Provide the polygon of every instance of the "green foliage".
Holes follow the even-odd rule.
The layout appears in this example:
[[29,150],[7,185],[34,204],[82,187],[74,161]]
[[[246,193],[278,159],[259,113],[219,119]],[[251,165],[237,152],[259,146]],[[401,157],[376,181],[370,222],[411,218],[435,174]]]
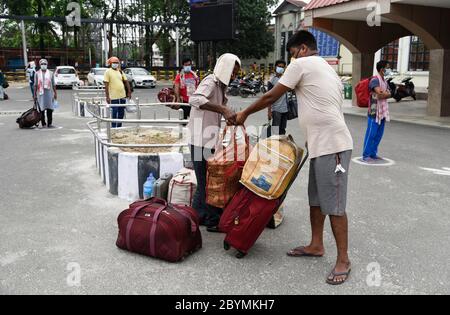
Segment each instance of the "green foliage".
[[[83,17],[168,23],[180,23],[187,24],[189,20],[189,2],[185,0],[78,0],[81,6],[81,13]],[[271,16],[268,8],[276,4],[278,0],[238,0],[239,24],[239,34],[237,40],[219,43],[218,52],[233,52],[244,58],[258,58],[267,56],[274,46],[273,34],[269,32],[267,27],[270,22]],[[26,22],[26,31],[29,47],[53,48],[76,47],[90,45],[91,34],[98,31],[98,26],[83,24],[82,28],[69,28],[63,23],[48,22],[42,23]],[[57,16],[61,17],[67,14],[66,7],[70,0],[0,0],[0,13],[5,14],[34,16]],[[139,43],[143,50],[148,64],[152,53],[152,45],[157,43],[166,61],[174,51],[175,41],[175,33],[172,27],[146,27],[140,29],[139,35],[142,40]],[[0,47],[22,47],[20,25],[15,21],[0,20]],[[109,26],[110,42],[114,43],[113,39],[122,36],[127,36],[127,26]],[[180,28],[181,46],[186,47],[191,45],[189,28]]]
[[269,9],[279,2],[276,0],[238,0],[238,21],[239,19],[238,30],[239,33],[236,40],[227,42],[223,42],[218,45],[218,49],[220,53],[231,52],[236,54],[242,58],[253,58],[258,59],[267,57],[269,53],[273,51],[275,42],[274,41],[274,34],[268,30],[268,25],[270,24],[271,16]]

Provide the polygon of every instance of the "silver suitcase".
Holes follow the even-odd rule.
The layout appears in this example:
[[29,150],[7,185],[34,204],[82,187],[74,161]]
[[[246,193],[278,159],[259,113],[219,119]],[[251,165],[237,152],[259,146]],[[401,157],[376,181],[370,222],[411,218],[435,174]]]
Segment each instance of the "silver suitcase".
[[153,197],[156,197],[165,200],[167,200],[169,188],[170,181],[172,180],[173,176],[174,175],[170,173],[166,173],[161,176],[154,184],[153,189]]

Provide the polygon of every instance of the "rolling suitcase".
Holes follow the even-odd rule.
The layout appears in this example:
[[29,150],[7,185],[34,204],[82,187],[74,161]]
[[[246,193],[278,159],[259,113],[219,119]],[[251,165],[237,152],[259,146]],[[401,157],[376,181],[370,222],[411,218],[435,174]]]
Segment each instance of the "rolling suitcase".
[[199,219],[195,210],[187,206],[169,204],[165,201],[157,198],[152,198],[145,201],[139,201],[134,203],[126,210],[121,213],[118,218],[119,233],[116,244],[118,248],[132,252],[164,260],[170,262],[177,262],[181,261],[186,257],[202,248],[202,238],[199,226]]
[[36,103],[35,106],[22,114],[16,121],[17,124],[19,124],[19,128],[23,129],[35,127],[36,126],[40,123],[41,119],[41,113],[37,110],[38,105]]
[[169,173],[167,173],[163,175],[154,183],[153,190],[153,197],[156,197],[167,201],[170,182],[173,178],[173,174]]
[[289,190],[309,157],[307,152],[304,158],[296,170],[287,188],[281,198],[277,199],[269,200],[259,196],[247,188],[244,188],[238,192],[230,203],[225,209],[220,221],[219,228],[222,232],[227,233],[224,243],[225,250],[229,250],[232,247],[238,250],[237,258],[241,258],[245,257],[256,242],[264,230],[269,224],[282,205],[287,196]]

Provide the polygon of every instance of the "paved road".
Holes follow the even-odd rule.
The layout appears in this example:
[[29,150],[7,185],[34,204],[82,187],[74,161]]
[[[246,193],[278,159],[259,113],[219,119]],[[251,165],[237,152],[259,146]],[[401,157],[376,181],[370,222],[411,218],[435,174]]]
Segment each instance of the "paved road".
[[[265,232],[249,256],[240,261],[221,249],[222,236],[204,233],[204,249],[181,264],[169,264],[120,251],[115,246],[117,231],[116,217],[128,203],[109,195],[96,173],[92,138],[85,128],[86,119],[72,117],[70,110],[71,90],[60,91],[61,110],[55,115],[55,124],[64,128],[52,131],[40,130],[20,131],[15,123],[16,116],[0,115],[0,197],[0,293],[39,294],[315,294],[450,294],[448,263],[450,259],[449,243],[450,239],[450,171],[450,149],[450,131],[392,122],[388,127],[381,154],[397,162],[394,166],[381,168],[352,164],[348,209],[350,217],[351,249],[354,271],[351,282],[339,288],[330,287],[323,282],[334,262],[335,254],[330,227],[326,231],[327,257],[320,259],[291,259],[284,254],[289,248],[308,242],[309,232],[307,194],[307,167],[287,199],[287,220],[279,230]],[[0,103],[0,111],[18,111],[30,108],[28,89],[9,89],[12,101]],[[356,143],[355,155],[360,152],[365,123],[364,118],[348,116],[347,120]],[[71,287],[66,280],[74,270],[70,262],[81,268],[81,287]],[[300,128],[294,122],[288,129],[301,144]],[[153,99],[155,91],[138,90],[139,97]],[[247,106],[252,100],[231,99],[232,105]],[[372,276],[367,267],[380,268],[381,279]],[[253,118],[252,123],[264,123],[264,113]],[[421,168],[436,169],[435,173]]]

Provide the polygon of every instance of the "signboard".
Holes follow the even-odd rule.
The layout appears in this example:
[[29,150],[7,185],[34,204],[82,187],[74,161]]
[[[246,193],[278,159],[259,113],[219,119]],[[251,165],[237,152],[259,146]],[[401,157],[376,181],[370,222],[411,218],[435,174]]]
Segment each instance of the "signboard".
[[338,57],[339,55],[340,47],[340,43],[333,37],[319,30],[311,28],[309,31],[316,37],[319,52],[321,57]]

